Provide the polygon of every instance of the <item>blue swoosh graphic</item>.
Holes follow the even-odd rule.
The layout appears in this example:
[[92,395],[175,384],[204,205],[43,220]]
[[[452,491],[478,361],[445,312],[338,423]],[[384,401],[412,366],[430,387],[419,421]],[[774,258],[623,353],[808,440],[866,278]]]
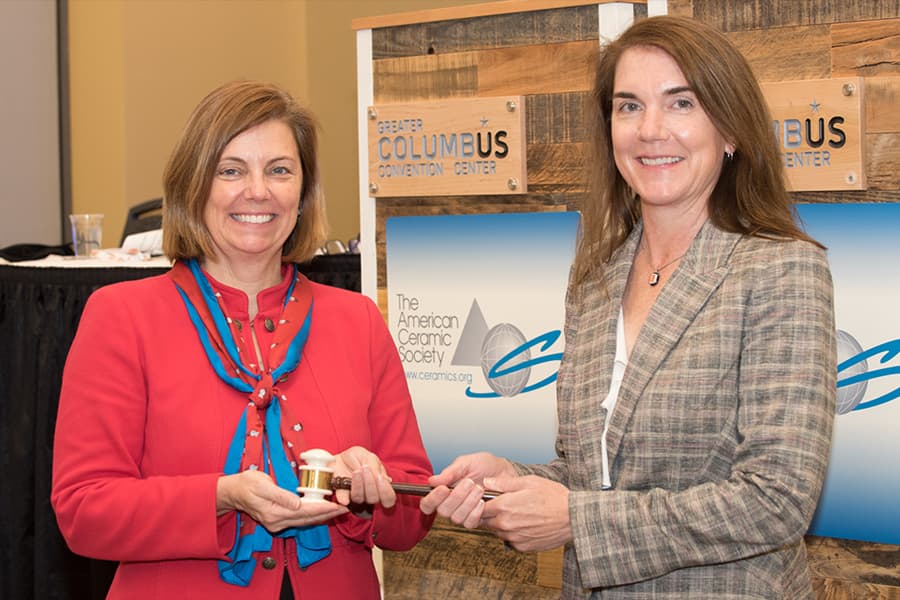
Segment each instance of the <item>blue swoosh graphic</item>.
[[[528,369],[533,366],[554,361],[561,361],[563,353],[555,353],[536,357],[532,359],[515,364],[505,369],[503,368],[507,362],[516,356],[537,345],[544,344],[539,348],[541,352],[545,351],[557,341],[561,334],[561,330],[552,330],[534,338],[512,350],[502,357],[493,365],[488,374],[488,378],[496,378],[522,370]],[[517,395],[535,390],[550,384],[557,379],[558,371],[555,372],[536,383],[528,385],[519,391]],[[499,398],[500,394],[493,392],[475,392],[468,386],[465,391],[465,396],[473,398]]]
[[[881,365],[895,358],[900,352],[900,339],[895,339],[880,344],[851,357],[837,365],[838,374],[850,367],[873,357],[883,354],[879,361]],[[837,388],[843,387],[892,375],[900,375],[900,366],[877,369],[837,380]],[[861,403],[852,410],[854,411],[863,410],[884,404],[900,397],[900,385],[892,390],[872,400]]]

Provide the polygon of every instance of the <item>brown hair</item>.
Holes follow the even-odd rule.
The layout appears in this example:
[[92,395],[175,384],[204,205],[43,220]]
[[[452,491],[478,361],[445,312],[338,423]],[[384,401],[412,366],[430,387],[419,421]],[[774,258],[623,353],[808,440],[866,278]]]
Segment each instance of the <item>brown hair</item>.
[[205,97],[193,111],[170,157],[163,176],[164,195],[163,210],[163,250],[170,259],[206,258],[215,256],[214,244],[203,220],[204,209],[211,189],[213,177],[223,150],[232,139],[248,129],[270,120],[284,121],[293,131],[301,164],[302,186],[299,204],[302,214],[282,249],[282,262],[300,262],[310,259],[326,239],[327,228],[323,195],[321,190],[316,149],[317,135],[315,122],[310,112],[299,105],[289,93],[275,85],[251,81],[236,81],[220,86]]
[[640,218],[640,203],[616,168],[611,137],[611,117],[616,67],[623,53],[630,48],[644,46],[655,47],[667,53],[675,60],[708,116],[723,137],[735,146],[733,158],[724,161],[721,174],[709,200],[709,216],[715,226],[726,231],[774,239],[797,239],[815,242],[796,225],[789,196],[786,190],[780,153],[765,100],[749,64],[725,35],[696,20],[669,16],[641,19],[601,50],[590,99],[591,161],[591,191],[582,209],[582,233],[574,266],[574,282],[580,282],[594,269],[601,268],[624,242]]

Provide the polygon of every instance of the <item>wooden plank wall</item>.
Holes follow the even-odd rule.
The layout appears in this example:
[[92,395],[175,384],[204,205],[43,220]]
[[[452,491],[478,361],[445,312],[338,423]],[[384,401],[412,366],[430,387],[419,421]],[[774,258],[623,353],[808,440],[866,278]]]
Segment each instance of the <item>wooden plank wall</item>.
[[380,307],[386,311],[385,294],[384,219],[404,215],[495,213],[570,209],[577,206],[577,197],[582,190],[582,146],[585,134],[582,117],[584,96],[590,87],[590,63],[598,48],[598,21],[596,4],[578,7],[385,28],[373,30],[374,104],[411,102],[453,98],[526,95],[526,111],[528,194],[454,197],[380,198],[376,205],[376,240]]
[[[376,204],[376,234],[379,304],[386,313],[385,220],[391,216],[577,210],[584,187],[582,159],[585,141],[583,103],[590,88],[590,65],[598,46],[597,6],[589,5],[542,11],[373,29],[374,104],[511,94],[526,95],[528,194],[506,196],[379,198]],[[746,0],[738,3],[718,0],[668,0],[668,13],[696,17],[726,32],[748,58],[761,82],[851,76],[866,77],[866,146],[867,191],[794,193],[797,202],[900,202],[900,0]],[[498,540],[482,532],[469,532],[440,519],[428,537],[415,549],[406,553],[384,552],[385,598],[557,598],[560,581],[561,551],[527,555],[505,550]],[[868,598],[900,600],[900,547],[833,539],[811,537],[807,539],[818,599],[836,600]],[[638,19],[647,13],[644,4],[633,5]]]

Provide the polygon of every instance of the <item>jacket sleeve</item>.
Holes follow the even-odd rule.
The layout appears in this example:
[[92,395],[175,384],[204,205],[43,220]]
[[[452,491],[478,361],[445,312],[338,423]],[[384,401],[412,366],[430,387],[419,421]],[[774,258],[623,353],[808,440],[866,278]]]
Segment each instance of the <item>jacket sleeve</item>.
[[[377,307],[367,297],[365,301],[369,328],[369,359],[372,387],[368,418],[372,447],[368,449],[379,456],[393,482],[426,483],[432,472],[432,467],[424,448],[402,366],[396,347]],[[364,541],[370,547],[375,544],[385,549],[398,551],[410,549],[427,534],[435,516],[425,516],[419,508],[419,497],[398,495],[397,502],[390,510],[376,505],[371,520],[349,515],[338,520],[337,527],[348,538]]]
[[217,473],[163,477],[143,477],[140,467],[145,450],[145,423],[147,415],[148,391],[140,328],[121,286],[113,286],[96,291],[87,303],[66,362],[55,432],[51,499],[62,534],[74,552],[96,558],[120,561],[138,561],[195,558],[223,558],[227,549],[219,539],[228,540],[229,523],[217,523],[215,501]]
[[[570,509],[576,554],[583,584],[587,587],[606,587],[646,580],[686,567],[724,563],[762,554],[800,541],[808,527],[821,490],[829,456],[836,390],[836,354],[831,275],[823,252],[809,243],[769,243],[780,248],[769,260],[742,267],[728,277],[741,277],[746,290],[736,390],[734,388],[736,443],[731,455],[730,476],[721,480],[701,481],[678,490],[656,488],[640,490],[573,491],[570,496]],[[710,461],[727,460],[711,452]]]

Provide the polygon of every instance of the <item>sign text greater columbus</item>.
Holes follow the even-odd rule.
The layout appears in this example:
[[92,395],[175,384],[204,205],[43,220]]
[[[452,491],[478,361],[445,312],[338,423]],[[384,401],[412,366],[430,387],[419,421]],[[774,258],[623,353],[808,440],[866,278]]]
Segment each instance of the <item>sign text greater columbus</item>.
[[371,196],[420,196],[517,194],[527,192],[525,146],[524,99],[520,96],[437,101],[425,103],[383,105],[370,107],[368,113],[369,191]]

